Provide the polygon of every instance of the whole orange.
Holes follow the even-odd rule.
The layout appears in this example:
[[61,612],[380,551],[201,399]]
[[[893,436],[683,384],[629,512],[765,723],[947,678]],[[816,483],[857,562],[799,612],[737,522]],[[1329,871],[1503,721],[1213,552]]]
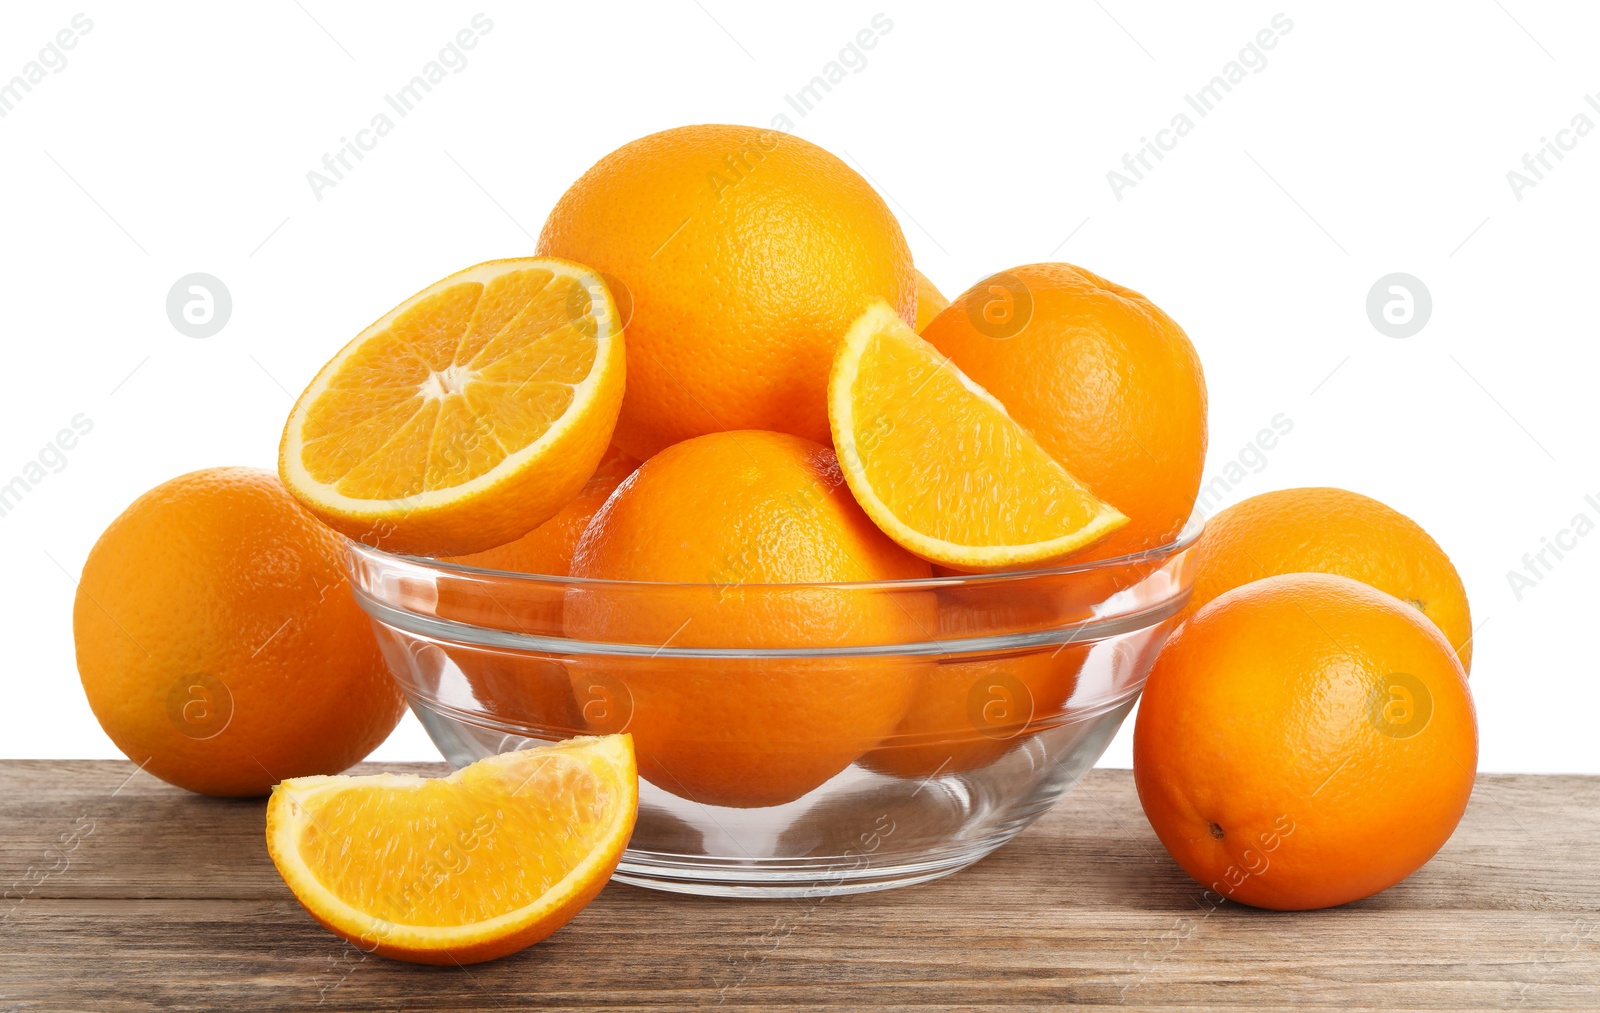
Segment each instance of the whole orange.
[[1333,573],[1360,580],[1413,605],[1434,622],[1457,651],[1464,669],[1470,673],[1472,624],[1466,590],[1449,557],[1421,527],[1405,515],[1370,497],[1339,488],[1297,488],[1260,494],[1225,509],[1208,520],[1196,548],[1196,576],[1189,614],[1229,589],[1267,576],[1297,572]]
[[832,450],[791,435],[754,431],[710,434],[674,445],[646,462],[609,499],[580,539],[571,570],[574,577],[657,582],[658,586],[627,591],[574,587],[566,599],[565,630],[574,640],[662,646],[659,653],[638,657],[587,657],[572,666],[574,689],[592,732],[628,731],[635,737],[641,775],[666,790],[704,803],[743,807],[774,805],[793,800],[844,769],[894,729],[908,703],[917,664],[876,657],[675,657],[678,649],[812,648],[917,642],[938,628],[933,595],[816,584],[927,578],[931,569],[884,536],[858,507],[845,485]]
[[911,703],[893,734],[861,759],[864,767],[902,778],[917,779],[974,770],[987,766],[1026,742],[1033,733],[1062,724],[1062,709],[1073,690],[1090,648],[1071,644],[1059,648],[952,658],[923,668],[914,690]]
[[452,664],[460,670],[481,708],[525,737],[557,741],[586,733],[586,726],[578,711],[567,669],[560,659],[541,653],[456,646],[445,650]]
[[[983,768],[1027,741],[1033,732],[1060,724],[1062,711],[1092,645],[1083,642],[1002,651],[983,651],[949,655],[921,670],[910,705],[892,735],[862,759],[863,766],[894,776],[916,779]],[[1061,620],[1048,610],[1047,596],[1030,593],[1003,600],[994,589],[980,585],[958,591],[945,589],[939,600],[939,639],[951,641],[1036,631]]]
[[1128,524],[1086,550],[1079,558],[1107,558],[1171,542],[1189,517],[1198,492],[1207,444],[1207,397],[1202,369],[1192,344],[1181,327],[1144,296],[1070,264],[1043,263],[1018,267],[983,280],[959,296],[923,329],[922,336],[952,360],[970,378],[996,397],[1042,446],[1095,494],[1131,518]]
[[543,254],[578,261],[618,279],[631,295],[633,315],[627,329],[627,388],[613,440],[626,452],[642,460],[671,444],[712,431],[754,429],[786,432],[824,443],[830,439],[824,392],[835,347],[853,319],[875,298],[885,299],[907,320],[915,319],[916,283],[909,248],[892,213],[867,181],[834,155],[796,136],[744,126],[698,125],[667,130],[630,142],[596,163],[562,196],[545,223],[537,246]]
[[1449,838],[1468,803],[1478,759],[1475,710],[1459,660],[1436,626],[1400,600],[1350,578],[1325,574],[1292,574],[1266,578],[1226,592],[1191,617],[1163,648],[1142,694],[1134,736],[1134,772],[1140,799],[1155,832],[1178,863],[1214,896],[1279,910],[1322,908],[1360,899],[1400,882],[1426,862]]
[[283,778],[338,772],[362,759],[391,732],[403,711],[402,699],[386,670],[370,625],[353,598],[343,566],[343,539],[302,509],[273,473],[247,468],[213,468],[174,478],[139,497],[102,533],[86,560],[75,598],[73,624],[79,673],[90,704],[104,731],[129,758],[164,780],[198,793],[226,796],[264,795]]

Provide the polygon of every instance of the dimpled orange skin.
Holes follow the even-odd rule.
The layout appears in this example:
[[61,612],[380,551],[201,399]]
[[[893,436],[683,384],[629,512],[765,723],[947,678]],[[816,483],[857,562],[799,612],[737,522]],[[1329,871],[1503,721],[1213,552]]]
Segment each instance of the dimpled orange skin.
[[[1214,895],[1259,907],[1294,910],[1328,907],[1361,899],[1398,883],[1424,864],[1449,838],[1468,803],[1477,764],[1477,721],[1464,670],[1439,630],[1409,605],[1360,582],[1336,575],[1296,574],[1267,578],[1224,593],[1188,620],[1163,648],[1142,694],[1135,730],[1134,769],[1139,796],[1153,828],[1179,865]],[[1393,690],[1395,672],[1411,677]]]
[[578,261],[621,281],[631,295],[633,315],[627,329],[627,388],[613,440],[626,452],[642,460],[678,441],[721,430],[760,429],[791,433],[825,444],[830,439],[824,392],[835,346],[852,321],[874,298],[884,298],[908,321],[916,318],[916,281],[909,248],[891,211],[867,181],[834,155],[798,137],[744,126],[698,125],[667,130],[630,142],[596,163],[563,195],[545,223],[538,245],[540,253]]
[[[129,758],[160,778],[192,791],[217,796],[260,796],[285,777],[337,773],[359,761],[387,737],[402,715],[403,703],[379,652],[369,621],[353,599],[343,567],[343,540],[293,501],[275,474],[250,468],[214,468],[173,478],[136,499],[102,534],[85,562],[74,607],[74,634],[80,678],[100,725]],[[227,707],[184,685],[195,674],[219,680],[231,698],[231,715],[218,732],[205,721],[210,707]]]
[[1470,674],[1472,624],[1466,590],[1452,562],[1432,537],[1411,519],[1375,499],[1340,488],[1285,489],[1258,495],[1226,508],[1208,520],[1196,548],[1197,568],[1193,594],[1185,614],[1191,614],[1226,590],[1267,576],[1296,572],[1335,573],[1362,581],[1413,605],[1435,622],[1456,649],[1464,669]]
[[[1085,550],[1077,559],[1110,558],[1171,542],[1189,517],[1198,492],[1207,445],[1207,396],[1201,364],[1184,330],[1144,296],[1071,264],[1046,263],[1021,266],[982,281],[959,296],[923,329],[922,336],[951,359],[969,377],[996,397],[1044,448],[1099,497],[1131,518],[1126,526]],[[1031,303],[1031,313],[1018,331],[1024,294]]]
[[[572,576],[693,585],[633,603],[613,595],[588,597],[575,588],[566,599],[565,632],[576,639],[685,647],[755,648],[917,642],[938,627],[934,598],[812,588],[789,592],[743,586],[929,578],[931,568],[893,543],[875,527],[850,496],[831,449],[786,434],[744,431],[708,435],[675,445],[643,464],[595,515],[574,556]],[[641,775],[668,791],[709,804],[744,807],[775,805],[793,800],[842,770],[892,731],[906,708],[919,664],[879,658],[705,660],[662,658],[598,660],[572,666],[574,688],[593,733],[630,732],[636,743]]]

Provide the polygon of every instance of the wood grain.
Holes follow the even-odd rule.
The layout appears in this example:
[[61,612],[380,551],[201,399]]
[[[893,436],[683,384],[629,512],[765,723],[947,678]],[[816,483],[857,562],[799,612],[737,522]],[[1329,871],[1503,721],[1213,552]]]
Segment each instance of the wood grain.
[[614,884],[570,925],[529,952],[465,969],[423,968],[369,957],[318,928],[280,882],[264,850],[262,802],[219,801],[186,794],[116,761],[3,761],[0,778],[0,1009],[307,1009],[394,1010],[556,1008],[1039,1010],[1071,1006],[1144,1009],[1598,1010],[1600,988],[1600,777],[1485,775],[1457,835],[1429,865],[1403,884],[1368,900],[1331,911],[1284,914],[1205,904],[1200,891],[1163,852],[1140,811],[1128,772],[1098,771],[1014,843],[964,873],[912,889],[818,901],[731,901],[668,896]]

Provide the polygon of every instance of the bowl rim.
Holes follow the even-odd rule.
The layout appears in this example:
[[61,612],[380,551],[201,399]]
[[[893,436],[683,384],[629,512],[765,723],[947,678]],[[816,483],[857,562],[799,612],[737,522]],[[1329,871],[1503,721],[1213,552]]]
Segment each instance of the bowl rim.
[[473,579],[492,578],[500,582],[554,584],[568,587],[618,590],[626,588],[725,588],[790,590],[797,589],[884,590],[946,590],[1117,569],[1138,563],[1165,560],[1193,546],[1204,532],[1205,518],[1198,511],[1191,516],[1174,539],[1162,545],[1119,556],[1046,568],[969,574],[937,575],[925,578],[862,581],[767,583],[745,582],[711,583],[644,581],[537,574],[475,566],[434,557],[389,552],[345,537],[347,551],[353,559],[359,557],[385,567],[396,563]]
[[1086,644],[1152,627],[1181,612],[1191,597],[1187,586],[1162,600],[1138,610],[1043,627],[1039,629],[947,638],[931,637],[878,644],[765,647],[696,647],[588,640],[508,630],[441,618],[400,608],[357,588],[355,598],[369,617],[393,629],[439,642],[468,647],[559,655],[627,657],[648,660],[664,659],[737,660],[820,659],[1001,654],[1028,649]]
[[947,637],[934,635],[879,644],[711,647],[587,640],[477,624],[415,611],[382,592],[383,575],[406,574],[424,580],[440,574],[477,581],[490,597],[496,581],[533,582],[562,589],[563,595],[580,588],[591,594],[664,593],[672,589],[765,589],[775,594],[802,589],[828,589],[860,593],[921,592],[978,587],[992,590],[1012,582],[1057,578],[1142,564],[1149,566],[1141,582],[1193,548],[1203,529],[1203,521],[1193,517],[1176,539],[1162,546],[1117,557],[1049,569],[883,581],[857,582],[722,585],[573,578],[493,570],[424,557],[395,554],[352,542],[346,559],[353,594],[367,616],[386,627],[438,642],[481,648],[567,655],[596,655],[653,659],[771,659],[932,656],[1001,652],[1091,642],[1156,625],[1181,612],[1189,601],[1193,582],[1186,580],[1157,598],[1124,610],[1097,614],[1031,629]]

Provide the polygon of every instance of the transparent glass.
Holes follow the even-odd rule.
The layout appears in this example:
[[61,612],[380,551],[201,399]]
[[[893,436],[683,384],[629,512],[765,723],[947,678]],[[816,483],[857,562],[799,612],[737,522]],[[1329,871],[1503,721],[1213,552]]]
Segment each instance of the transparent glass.
[[1004,844],[1067,792],[1097,760],[1132,706],[1192,587],[1191,549],[1200,527],[1193,522],[1173,544],[1136,555],[1045,570],[896,582],[800,585],[694,585],[559,578],[487,570],[349,545],[355,596],[372,619],[388,665],[422,723],[449,763],[459,767],[491,754],[583,734],[632,733],[641,773],[639,819],[616,878],[641,887],[708,895],[790,897],[851,893],[915,884],[959,870]]

